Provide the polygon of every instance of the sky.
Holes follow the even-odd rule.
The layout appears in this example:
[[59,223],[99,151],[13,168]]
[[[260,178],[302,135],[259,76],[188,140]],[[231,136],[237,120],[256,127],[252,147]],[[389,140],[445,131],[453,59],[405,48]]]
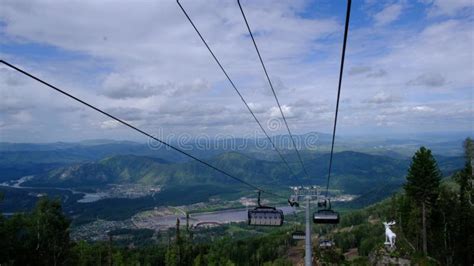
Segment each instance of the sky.
[[[258,126],[211,56],[174,0],[105,1],[87,0],[0,0],[0,58],[25,70],[116,116],[161,138],[183,135],[227,136],[246,137],[262,136]],[[474,132],[474,110],[474,9],[472,0],[353,0],[338,124],[338,135],[390,135],[407,133],[446,132]],[[330,133],[334,117],[346,2],[342,0],[288,1],[259,1],[241,0],[243,6],[292,132],[298,134],[316,131]],[[0,69],[0,141],[19,142],[48,142],[93,139],[117,139],[144,140],[141,136],[119,124],[2,65]],[[180,0],[183,5],[262,124],[271,135],[286,134],[285,128],[237,4],[236,0]]]

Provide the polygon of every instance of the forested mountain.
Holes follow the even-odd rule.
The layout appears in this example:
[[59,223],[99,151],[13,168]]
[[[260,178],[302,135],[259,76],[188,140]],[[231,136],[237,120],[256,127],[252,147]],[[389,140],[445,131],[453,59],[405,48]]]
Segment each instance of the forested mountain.
[[[73,143],[60,142],[54,143],[14,143],[0,142],[0,181],[15,179],[27,175],[43,173],[58,167],[76,163],[93,162],[109,157],[119,155],[136,155],[163,159],[172,163],[187,162],[189,158],[168,149],[156,143],[141,143],[129,141],[97,140],[92,140]],[[355,151],[375,155],[385,156],[402,160],[408,160],[413,151],[422,144],[438,147],[433,151],[437,154],[453,157],[462,154],[461,150],[457,144],[461,141],[427,141],[420,138],[393,139],[375,138],[342,138],[338,139],[337,151]],[[194,138],[179,142],[171,139],[171,144],[179,144],[193,155],[201,158],[210,159],[224,153],[234,151],[251,156],[253,158],[270,161],[280,161],[278,155],[272,148],[267,139],[231,138],[214,139],[210,138]],[[308,134],[298,135],[293,135],[304,160],[322,159],[321,164],[328,163],[323,155],[329,151],[330,136],[322,133],[313,132]],[[297,161],[297,157],[290,145],[290,141],[287,135],[274,136],[274,141],[289,161]],[[295,172],[300,171],[295,164]]]
[[[37,176],[25,184],[37,186],[80,187],[96,186],[112,184],[134,183],[159,185],[196,184],[208,183],[213,184],[225,184],[233,181],[211,169],[203,166],[196,162],[181,162],[177,163],[151,157],[131,155],[118,155],[91,162],[77,163],[57,168]],[[245,180],[261,184],[271,184],[283,186],[300,183],[321,184],[326,178],[328,159],[328,154],[315,154],[306,163],[310,179],[303,175],[299,165],[295,162],[290,164],[293,173],[289,172],[285,165],[279,162],[255,159],[247,155],[235,152],[227,152],[208,159],[208,162]],[[367,189],[392,183],[399,184],[405,173],[409,163],[408,159],[396,159],[388,156],[374,155],[348,151],[334,154],[334,187],[341,189],[349,193],[361,193]],[[462,167],[462,159],[457,157],[442,157],[442,171],[449,173],[454,170]]]
[[[145,211],[162,206],[203,202],[220,193],[242,197],[241,191],[226,178],[194,162],[176,161],[141,155],[114,155],[95,160],[66,163],[38,174],[25,185],[46,186],[42,189],[49,191],[51,187],[96,188],[110,184],[139,184],[164,186],[163,190],[155,195],[131,199],[109,198],[90,203],[75,203],[80,196],[68,190],[65,197],[53,202],[41,196],[33,212],[31,202],[22,202],[29,190],[6,188],[3,201],[9,206],[23,205],[23,213],[7,218],[0,216],[0,235],[9,242],[0,255],[0,262],[29,262],[18,251],[47,264],[56,261],[73,265],[93,264],[114,262],[121,265],[143,263],[166,265],[217,265],[234,264],[289,265],[301,259],[303,254],[297,241],[291,240],[291,233],[301,227],[303,217],[299,215],[287,215],[285,225],[277,230],[249,228],[245,223],[233,223],[203,230],[191,229],[182,225],[164,232],[157,232],[147,229],[119,229],[110,231],[112,242],[85,243],[69,240],[69,221],[61,211],[61,205],[76,226],[104,219],[112,221],[128,219],[139,211]],[[399,156],[378,155],[349,151],[335,153],[333,188],[361,195],[352,202],[335,204],[334,208],[340,210],[342,219],[340,225],[333,227],[314,225],[313,231],[317,239],[332,239],[336,245],[332,248],[324,250],[315,246],[314,253],[319,263],[366,265],[382,260],[407,260],[413,263],[459,265],[473,261],[469,251],[473,244],[469,235],[472,230],[472,184],[472,167],[469,159],[472,152],[462,157],[434,156],[429,149],[421,148],[411,160]],[[290,184],[324,182],[328,158],[327,153],[305,153],[309,174],[318,178],[308,180],[300,171],[296,162],[289,163],[296,174],[292,176],[282,163],[255,158],[250,154],[225,152],[206,160],[219,168],[257,184],[286,187]],[[383,244],[384,235],[382,221],[397,220],[393,230],[397,235],[396,251],[387,250]],[[51,245],[36,238],[39,233],[57,241]],[[38,229],[35,225],[38,221],[53,226]],[[370,204],[374,205],[355,211],[350,209]],[[419,201],[426,202],[426,211],[420,206]],[[33,245],[42,247],[37,253]],[[465,144],[472,150],[472,141]],[[138,245],[132,249],[126,245]]]
[[[296,229],[301,228],[302,217],[288,217],[289,223],[280,228],[273,228],[242,237],[250,228],[245,224],[237,224],[223,225],[217,228],[197,230],[177,222],[176,227],[165,232],[154,232],[150,230],[111,230],[109,242],[88,243],[84,241],[76,242],[69,240],[69,222],[62,213],[59,202],[42,198],[32,212],[17,215],[6,220],[0,215],[0,236],[7,241],[0,242],[0,263],[6,262],[15,265],[29,264],[32,259],[44,265],[54,263],[72,265],[95,265],[99,264],[128,265],[292,265],[301,262],[304,254],[301,243],[291,238],[291,234]],[[472,198],[472,186],[468,182],[472,177],[472,166],[467,162],[465,168],[450,179],[429,188],[437,195],[427,218],[427,249],[423,250],[420,239],[419,206],[408,192],[402,191],[383,201],[360,210],[342,212],[342,221],[338,226],[317,225],[313,227],[314,240],[313,255],[318,264],[341,265],[373,265],[379,262],[396,263],[402,260],[413,265],[469,265],[473,262],[472,249],[474,243],[470,235],[473,229],[471,220],[474,214],[473,209],[469,202]],[[396,248],[390,251],[384,248],[384,237],[383,221],[397,220],[392,229],[396,234]],[[334,246],[323,249],[318,244],[321,239],[334,241]],[[155,237],[167,237],[167,242],[152,242]],[[125,235],[129,239],[128,246],[121,242]],[[46,242],[37,235],[48,237],[51,243]],[[36,227],[37,222],[41,222],[46,226]]]

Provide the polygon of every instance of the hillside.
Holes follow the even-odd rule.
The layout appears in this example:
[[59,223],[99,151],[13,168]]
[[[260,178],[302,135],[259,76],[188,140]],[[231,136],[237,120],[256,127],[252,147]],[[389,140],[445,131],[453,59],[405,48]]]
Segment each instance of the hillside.
[[144,182],[148,179],[158,180],[160,176],[154,175],[162,164],[168,164],[165,160],[154,158],[141,156],[127,155],[119,155],[117,156],[107,157],[101,160],[94,162],[79,163],[54,169],[45,174],[38,175],[36,180],[31,181],[31,184],[45,184],[62,187],[65,186],[71,187],[84,186],[98,186],[113,183],[127,183]]
[[[176,163],[188,161],[189,158],[153,143],[141,143],[129,141],[101,140],[90,140],[81,142],[29,143],[16,143],[0,142],[0,181],[16,179],[26,175],[44,173],[58,167],[78,163],[90,162],[117,155],[134,155],[165,159],[167,161]],[[428,139],[421,137],[406,136],[397,138],[379,137],[366,137],[338,137],[338,144],[335,151],[354,151],[367,154],[385,156],[401,160],[408,160],[412,153],[422,145],[429,146],[437,154],[443,154],[449,158],[463,154],[459,144],[462,138],[456,135],[457,140],[442,138],[436,138]],[[205,148],[201,139],[197,137],[182,141],[170,140],[171,144],[180,146],[185,145],[187,150],[197,157],[210,159],[224,153],[234,151],[262,160],[273,161],[281,160],[266,139],[234,138],[225,138],[205,139]],[[330,145],[330,136],[324,133],[313,132],[305,134],[293,136],[300,150],[301,155],[305,161],[319,158],[329,151]],[[290,141],[287,135],[274,136],[274,141],[288,161],[297,161],[297,157],[292,148],[288,146]],[[296,171],[299,166],[295,166]]]
[[[36,186],[81,187],[97,186],[109,184],[121,184],[132,183],[160,185],[176,185],[183,184],[187,185],[208,183],[209,184],[229,184],[234,181],[196,162],[170,162],[160,159],[145,156],[129,155],[118,155],[108,157],[92,162],[78,163],[57,168],[37,176],[26,184]],[[280,162],[262,160],[253,158],[247,155],[235,152],[229,152],[207,159],[210,163],[244,180],[259,184],[269,184],[284,187],[293,184],[303,183],[310,184],[323,184],[326,179],[328,158],[328,154],[319,154],[306,161],[306,166],[309,173],[310,179],[303,175],[298,163],[290,162],[294,175]],[[374,155],[348,151],[334,154],[333,186],[347,193],[361,194],[375,188],[392,184],[397,188],[403,179],[410,161],[392,158],[388,156]],[[442,170],[450,172],[454,168],[462,168],[462,159],[455,157],[443,157]]]

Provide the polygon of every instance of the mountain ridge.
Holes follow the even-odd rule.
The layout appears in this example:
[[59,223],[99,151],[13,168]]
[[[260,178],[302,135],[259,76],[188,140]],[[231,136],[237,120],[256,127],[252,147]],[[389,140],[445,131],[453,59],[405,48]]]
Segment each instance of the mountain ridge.
[[[136,183],[146,185],[173,185],[216,184],[223,185],[230,184],[235,181],[195,161],[183,162],[172,162],[153,157],[133,155],[117,155],[103,158],[99,160],[72,164],[60,167],[39,175],[27,183],[28,185],[39,186],[77,187],[116,184]],[[285,186],[297,184],[310,184],[321,185],[326,183],[329,154],[318,154],[305,162],[310,178],[304,176],[298,161],[288,161],[294,173],[290,173],[286,166],[280,162],[256,159],[246,154],[235,152],[226,152],[213,157],[206,161],[227,172],[248,182],[260,185]],[[409,160],[402,160],[380,155],[374,155],[351,151],[344,151],[334,154],[333,175],[331,182],[332,187],[338,188],[350,193],[360,193],[365,190],[389,183],[398,183],[403,180],[409,165]],[[440,166],[447,166],[446,171],[462,167],[462,158],[452,157],[443,157]]]

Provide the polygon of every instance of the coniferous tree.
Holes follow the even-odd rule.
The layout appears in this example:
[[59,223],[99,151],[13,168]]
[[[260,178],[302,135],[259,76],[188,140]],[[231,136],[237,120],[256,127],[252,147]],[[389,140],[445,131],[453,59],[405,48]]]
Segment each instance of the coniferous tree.
[[45,265],[60,265],[68,255],[67,252],[69,248],[69,229],[70,221],[63,215],[60,200],[50,200],[47,198],[43,198],[38,201],[30,219],[30,227],[31,233],[34,239],[33,243],[36,250],[35,254],[40,261],[44,262]]
[[474,142],[469,138],[467,138],[464,143],[465,155],[465,165],[464,169],[455,175],[455,179],[459,186],[459,209],[458,214],[457,247],[456,247],[458,263],[465,265],[472,265],[474,259],[471,251],[474,250],[474,239],[472,235],[474,232],[474,227],[471,220],[474,219],[474,209],[472,204],[473,182],[473,174],[472,170]]
[[[5,226],[6,222],[3,216],[2,212],[0,212],[0,238],[4,241],[0,241],[0,264],[6,261],[8,256],[9,249],[11,249],[11,244],[6,241],[8,237],[8,233]],[[3,194],[4,193],[0,192],[0,204],[3,200]]]
[[447,265],[452,265],[455,257],[455,247],[457,240],[457,236],[456,234],[459,220],[458,215],[459,211],[458,196],[457,192],[451,188],[448,184],[442,184],[440,187],[439,194],[436,205],[436,209],[433,211],[433,215],[430,220],[433,227],[431,231],[431,236],[433,249],[431,253],[442,262]]
[[428,251],[427,240],[427,216],[430,209],[436,201],[438,194],[439,184],[441,179],[441,175],[436,162],[430,150],[422,147],[414,154],[407,176],[407,182],[405,185],[405,189],[407,196],[413,200],[417,204],[421,204],[422,230],[422,249],[424,254],[427,255]]
[[26,214],[16,214],[2,223],[0,231],[3,231],[2,242],[7,245],[6,254],[2,254],[0,258],[0,264],[27,265],[63,265],[70,254],[69,253],[70,246],[69,231],[70,221],[66,218],[62,212],[61,204],[59,200],[53,200],[43,197],[38,202],[32,213]]

